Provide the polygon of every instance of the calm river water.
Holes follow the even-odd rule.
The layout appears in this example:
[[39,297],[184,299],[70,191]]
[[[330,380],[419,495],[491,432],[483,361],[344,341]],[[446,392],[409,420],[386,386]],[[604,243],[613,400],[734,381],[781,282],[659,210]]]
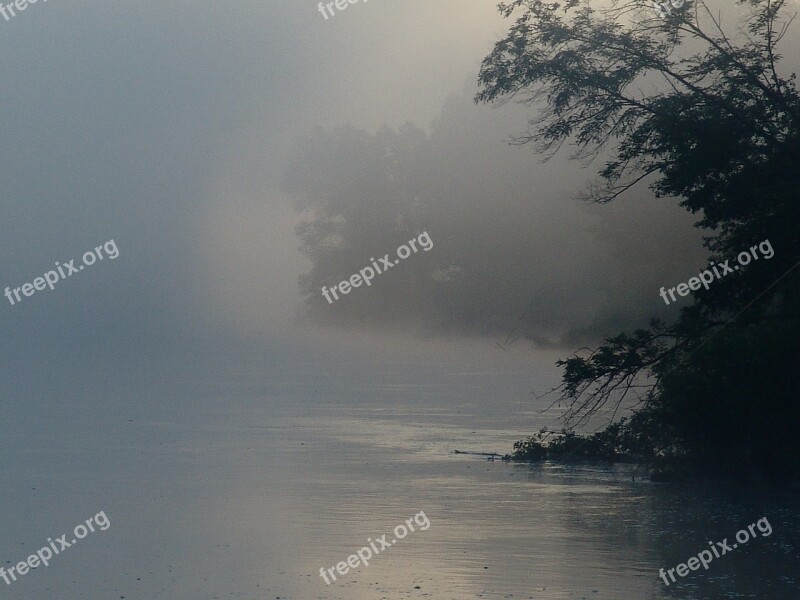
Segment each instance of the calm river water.
[[[515,439],[553,422],[553,415],[531,406],[529,373],[466,371],[440,367],[408,369],[397,365],[370,372],[354,367],[301,367],[268,373],[230,372],[227,377],[178,377],[170,387],[141,385],[137,391],[109,390],[108,386],[68,392],[61,405],[43,400],[24,414],[10,410],[5,423],[6,466],[0,478],[3,499],[1,557],[7,569],[102,509],[112,523],[108,531],[91,533],[51,562],[0,588],[7,599],[297,599],[440,599],[495,598],[551,600],[731,599],[788,600],[800,598],[800,511],[795,497],[744,487],[682,487],[651,483],[625,469],[516,465],[457,454],[453,451],[507,452]],[[657,574],[676,565],[765,516],[774,530],[768,538],[760,535],[667,588]],[[393,528],[423,510],[431,528],[412,533],[328,586],[319,575],[320,567],[332,567]],[[118,393],[122,401],[111,403],[103,393]]]

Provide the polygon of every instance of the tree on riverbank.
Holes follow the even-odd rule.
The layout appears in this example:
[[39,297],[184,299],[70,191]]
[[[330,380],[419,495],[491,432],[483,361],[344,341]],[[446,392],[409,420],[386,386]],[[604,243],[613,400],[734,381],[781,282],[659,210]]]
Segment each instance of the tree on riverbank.
[[560,361],[564,380],[559,392],[568,405],[566,420],[573,427],[604,411],[614,417],[635,396],[632,416],[615,430],[618,449],[657,463],[660,468],[685,473],[764,478],[775,481],[800,480],[798,423],[800,419],[800,229],[800,101],[792,75],[781,75],[779,45],[793,23],[782,0],[738,0],[733,7],[744,14],[740,29],[729,32],[703,0],[663,15],[641,0],[618,1],[603,9],[597,0],[515,0],[499,5],[503,15],[516,18],[507,35],[482,62],[477,101],[490,102],[519,97],[538,112],[520,143],[534,143],[542,153],[556,152],[565,142],[577,147],[576,158],[603,158],[599,184],[586,194],[590,200],[606,204],[635,186],[649,185],[657,197],[680,199],[680,205],[698,216],[713,263],[736,262],[737,255],[768,239],[775,255],[690,293],[694,302],[671,323],[652,322],[650,327],[608,338],[601,347]]

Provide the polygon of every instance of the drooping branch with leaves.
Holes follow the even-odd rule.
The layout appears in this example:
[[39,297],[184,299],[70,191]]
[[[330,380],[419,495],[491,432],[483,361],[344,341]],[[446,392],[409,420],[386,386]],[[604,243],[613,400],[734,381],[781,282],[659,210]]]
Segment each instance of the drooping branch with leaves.
[[[780,42],[791,33],[795,15],[789,14],[784,0],[740,0],[720,5],[720,13],[701,0],[662,16],[645,1],[568,0],[564,1],[516,0],[499,5],[502,13],[515,22],[482,63],[476,102],[495,102],[516,99],[528,104],[535,113],[527,133],[515,139],[519,144],[532,143],[545,158],[567,145],[574,147],[574,159],[602,161],[597,181],[583,197],[599,203],[609,203],[635,186],[647,185],[655,196],[676,202],[698,216],[697,226],[706,231],[705,243],[714,261],[728,259],[765,238],[775,247],[775,259],[693,293],[693,304],[682,310],[675,324],[652,323],[650,328],[608,338],[603,346],[559,362],[565,373],[558,392],[567,405],[566,423],[582,424],[603,410],[614,419],[621,407],[637,409],[640,423],[671,432],[672,441],[658,444],[707,467],[714,453],[729,452],[743,470],[755,456],[776,461],[774,438],[797,445],[793,429],[768,430],[788,415],[800,415],[796,401],[800,355],[792,337],[800,332],[798,281],[794,271],[800,261],[800,168],[800,98],[795,87],[795,73],[781,71]],[[719,404],[726,396],[752,404],[761,402],[762,415],[745,407]],[[751,425],[761,437],[734,442]]]

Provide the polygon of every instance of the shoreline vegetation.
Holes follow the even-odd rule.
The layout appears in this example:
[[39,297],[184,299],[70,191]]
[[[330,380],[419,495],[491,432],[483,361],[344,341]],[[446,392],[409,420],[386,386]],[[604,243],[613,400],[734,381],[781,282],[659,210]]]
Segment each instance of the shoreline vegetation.
[[[561,432],[546,431],[516,442],[509,461],[634,461],[651,469],[651,480],[734,480],[788,487],[800,485],[800,437],[796,431],[800,416],[800,238],[798,234],[800,174],[800,100],[794,64],[782,65],[781,41],[793,27],[796,9],[783,0],[736,0],[725,5],[695,0],[690,8],[663,18],[634,0],[607,3],[593,0],[508,0],[498,6],[502,15],[513,22],[482,63],[475,102],[496,104],[516,99],[532,108],[529,126],[513,143],[530,144],[545,160],[567,145],[574,149],[572,159],[601,162],[596,178],[579,197],[599,205],[610,204],[631,190],[677,204],[696,217],[695,227],[702,232],[710,270],[737,271],[707,287],[696,276],[672,288],[692,299],[667,317],[643,321],[649,305],[643,300],[643,313],[620,332],[597,342],[600,332],[575,335],[575,343],[587,344],[556,364],[562,371],[562,383],[552,391],[564,410]],[[519,321],[508,338],[542,341],[535,319]],[[574,430],[607,415],[613,421],[621,414],[630,415],[594,434],[577,434]],[[750,261],[761,239],[775,256],[738,270]]]
[[532,464],[547,462],[562,464],[605,465],[627,464],[637,466],[650,481],[659,483],[680,482],[714,481],[736,483],[746,480],[751,484],[790,489],[800,489],[800,485],[791,479],[775,478],[767,468],[761,473],[748,472],[745,476],[723,471],[711,474],[704,463],[690,453],[680,452],[675,447],[672,452],[652,451],[635,434],[636,420],[635,415],[629,422],[625,417],[594,434],[579,434],[571,429],[552,430],[544,428],[534,435],[514,443],[514,452],[507,454],[455,451],[459,454],[469,454],[487,456],[488,460]]
[[626,418],[622,419],[593,434],[581,435],[570,429],[564,428],[558,431],[544,428],[534,435],[514,443],[514,450],[511,454],[497,455],[501,461],[535,463],[547,461],[561,463],[617,464],[622,463],[632,464],[646,468],[652,481],[668,481],[676,479],[679,473],[687,474],[665,456],[660,456],[643,449],[626,426]]

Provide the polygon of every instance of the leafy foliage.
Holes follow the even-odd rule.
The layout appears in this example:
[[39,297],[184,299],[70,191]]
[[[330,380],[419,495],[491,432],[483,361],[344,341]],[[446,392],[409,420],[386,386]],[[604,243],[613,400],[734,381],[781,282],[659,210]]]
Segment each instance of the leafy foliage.
[[515,452],[507,458],[516,461],[536,461],[548,459],[567,461],[598,460],[610,462],[615,462],[623,456],[621,429],[624,420],[588,437],[579,436],[574,430],[563,429],[559,432],[543,430],[525,440],[515,442],[514,447]]
[[[534,143],[547,154],[570,142],[576,149],[575,158],[605,157],[598,184],[586,197],[605,203],[645,181],[658,197],[678,197],[682,206],[698,216],[697,226],[709,232],[704,241],[715,262],[728,259],[766,238],[775,247],[775,257],[693,293],[693,303],[671,324],[652,322],[649,328],[608,338],[601,347],[557,362],[564,374],[559,398],[567,403],[566,424],[580,424],[607,410],[613,424],[605,433],[619,449],[687,473],[800,480],[800,467],[791,458],[800,448],[796,429],[800,390],[798,335],[800,331],[800,287],[795,272],[800,263],[800,239],[796,224],[800,219],[800,102],[793,75],[780,75],[778,45],[788,31],[794,16],[784,18],[784,0],[737,0],[735,7],[745,13],[738,34],[727,34],[704,0],[664,18],[634,1],[617,2],[607,9],[595,9],[595,0],[515,0],[499,5],[505,17],[517,16],[514,24],[482,64],[478,101],[491,102],[519,95],[539,112],[528,134],[517,141]],[[566,430],[553,448],[532,437],[516,449],[519,456],[535,456],[543,447],[548,457],[561,445],[572,448],[577,437]],[[635,409],[630,421],[613,422],[622,407]],[[593,436],[578,439],[589,448],[600,442]]]

